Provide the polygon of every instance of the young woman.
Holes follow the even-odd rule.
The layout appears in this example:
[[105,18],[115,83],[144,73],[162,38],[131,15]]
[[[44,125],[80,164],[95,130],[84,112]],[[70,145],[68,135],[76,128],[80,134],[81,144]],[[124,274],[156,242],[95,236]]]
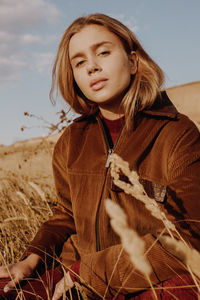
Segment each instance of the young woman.
[[[113,299],[119,292],[118,299],[153,299],[152,293],[146,280],[139,271],[134,269],[125,251],[121,252],[122,248],[119,238],[111,228],[109,218],[105,211],[104,200],[110,198],[125,210],[130,227],[137,231],[146,243],[147,257],[152,267],[151,282],[156,288],[158,299],[197,299],[197,293],[192,279],[182,262],[166,250],[157,240],[164,227],[162,223],[150,214],[142,204],[132,196],[127,195],[113,184],[110,173],[109,156],[113,152],[129,162],[130,168],[137,171],[149,196],[154,197],[165,214],[175,224],[177,229],[186,242],[198,250],[200,249],[200,232],[199,228],[200,206],[200,137],[198,129],[187,117],[178,113],[165,92],[160,91],[164,79],[163,72],[144,50],[132,32],[117,20],[101,14],[94,14],[74,20],[62,37],[53,69],[53,80],[51,96],[55,88],[58,88],[64,99],[81,117],[75,120],[65,131],[55,146],[53,161],[53,168],[58,200],[58,204],[52,217],[42,225],[34,239],[31,243],[23,260],[13,265],[0,268],[0,277],[11,277],[4,288],[4,296],[11,295],[9,291],[23,280],[31,277],[44,260],[48,264],[54,255],[59,256],[62,265],[67,271],[67,276],[56,270],[50,274],[56,284],[52,300],[59,299],[76,281],[80,281],[90,299]],[[31,285],[36,293],[46,299],[37,279],[28,281],[23,288],[27,300]],[[116,262],[117,266],[113,273]]]

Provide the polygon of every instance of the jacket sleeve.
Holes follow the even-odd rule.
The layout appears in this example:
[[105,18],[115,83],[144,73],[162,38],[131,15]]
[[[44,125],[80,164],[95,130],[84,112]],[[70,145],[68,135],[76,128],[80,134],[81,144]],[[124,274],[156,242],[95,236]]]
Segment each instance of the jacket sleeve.
[[173,216],[175,223],[177,229],[188,244],[200,251],[200,132],[193,123],[190,127],[184,129],[183,132],[175,142],[168,157],[168,183],[167,190],[168,200],[165,204],[165,209],[169,215]]
[[[179,128],[174,135],[176,137],[171,145],[166,162],[167,166],[167,174],[164,175],[167,177],[167,198],[163,208],[166,214],[175,224],[177,229],[186,242],[195,248],[200,252],[200,156],[200,134],[196,127],[190,124],[187,129]],[[81,258],[80,271],[80,277],[95,289],[103,296],[109,281],[109,285],[108,294],[113,295],[118,291],[125,294],[132,293],[149,287],[149,284],[142,274],[132,266],[128,256],[124,250],[121,254],[122,245],[116,245],[99,252]],[[179,260],[167,251],[156,239],[150,232],[143,237],[145,241],[147,250],[150,249],[147,253],[147,257],[152,267],[153,271],[150,278],[153,285],[179,274],[187,272],[187,270]],[[116,270],[114,269],[117,262]]]
[[[75,227],[71,203],[70,198],[70,191],[68,183],[67,173],[65,169],[65,163],[63,157],[63,152],[67,151],[66,147],[63,147],[63,137],[61,137],[57,143],[54,149],[53,158],[52,162],[53,168],[54,179],[57,196],[57,206],[53,210],[53,214],[40,228],[25,253],[35,253],[41,256],[45,260],[51,257],[55,254],[58,256],[60,254],[62,247],[64,243],[68,238],[72,234],[76,232]],[[66,134],[65,137],[66,140]]]

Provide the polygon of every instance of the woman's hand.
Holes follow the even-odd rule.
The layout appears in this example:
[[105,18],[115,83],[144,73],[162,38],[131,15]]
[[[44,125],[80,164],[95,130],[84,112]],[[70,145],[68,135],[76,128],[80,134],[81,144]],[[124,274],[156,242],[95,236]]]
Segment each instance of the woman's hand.
[[71,278],[69,272],[67,272],[65,276],[57,283],[55,289],[52,300],[57,300],[61,298],[66,292],[67,291],[71,288],[73,287],[74,283]]
[[21,282],[23,280],[31,276],[39,263],[41,259],[39,255],[31,253],[27,258],[22,261],[3,267],[0,267],[0,278],[6,278],[10,277],[12,279],[5,285],[4,290],[5,293],[15,288],[17,284]]

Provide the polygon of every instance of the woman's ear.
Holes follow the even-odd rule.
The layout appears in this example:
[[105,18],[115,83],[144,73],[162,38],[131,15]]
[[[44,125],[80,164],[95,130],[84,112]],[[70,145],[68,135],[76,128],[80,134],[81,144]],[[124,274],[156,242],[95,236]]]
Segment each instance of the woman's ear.
[[136,53],[136,51],[131,51],[130,55],[129,53],[129,59],[131,71],[130,69],[131,72],[131,75],[133,75],[137,72],[138,64],[138,57]]

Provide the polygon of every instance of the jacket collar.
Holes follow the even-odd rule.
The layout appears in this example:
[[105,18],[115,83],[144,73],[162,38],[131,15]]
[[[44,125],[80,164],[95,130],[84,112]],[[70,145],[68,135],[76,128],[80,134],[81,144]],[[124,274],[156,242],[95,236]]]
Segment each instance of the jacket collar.
[[176,119],[177,117],[178,112],[176,108],[171,101],[168,96],[166,92],[167,91],[162,91],[158,97],[156,99],[153,105],[149,108],[142,111],[145,115],[146,114],[154,116],[167,117],[172,119]]
[[[176,119],[177,117],[178,112],[176,108],[171,101],[168,96],[166,92],[167,91],[162,91],[156,99],[153,105],[149,108],[142,111],[140,112],[146,115],[148,115],[160,117],[166,117],[172,119]],[[92,119],[94,120],[98,114],[98,112],[93,115],[88,116],[84,116],[84,115],[77,118],[73,121],[77,122],[88,119]]]

